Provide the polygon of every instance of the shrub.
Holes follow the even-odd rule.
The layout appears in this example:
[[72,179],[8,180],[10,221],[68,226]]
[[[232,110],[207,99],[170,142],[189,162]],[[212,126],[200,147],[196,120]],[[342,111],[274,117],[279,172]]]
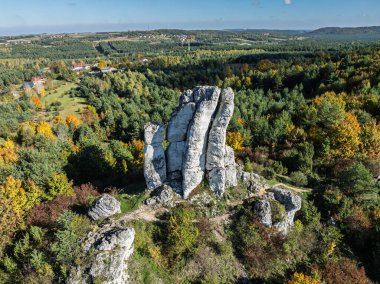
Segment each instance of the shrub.
[[292,172],[290,176],[292,183],[297,186],[306,186],[308,184],[308,180],[307,176],[303,173],[299,171],[295,171],[297,172]]
[[188,209],[184,208],[177,208],[172,211],[169,220],[167,227],[167,235],[168,253],[175,257],[180,257],[193,251],[199,234],[199,231],[193,222],[195,218],[196,214],[192,211]]

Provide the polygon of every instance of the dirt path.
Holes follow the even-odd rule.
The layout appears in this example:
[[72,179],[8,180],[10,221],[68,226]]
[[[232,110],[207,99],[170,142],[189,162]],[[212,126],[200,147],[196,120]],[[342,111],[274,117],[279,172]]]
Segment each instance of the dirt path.
[[[146,205],[142,205],[134,211],[125,214],[114,222],[117,223],[126,222],[136,220],[143,220],[149,222],[155,222],[164,223],[168,221],[164,220],[160,220],[157,216],[169,211],[168,209],[163,207],[157,208],[153,208]],[[311,192],[311,189],[303,189],[291,186],[282,183],[278,183],[271,187],[272,188],[278,187],[291,190],[300,193]],[[214,217],[209,219],[209,221],[215,224],[222,224],[230,218],[231,213],[227,213],[222,215]],[[235,200],[227,203],[228,206],[234,207],[240,205],[244,203],[244,200]],[[265,190],[261,193],[265,195]]]
[[278,183],[273,186],[270,188],[280,187],[291,190],[298,193],[303,193],[310,192],[313,190],[309,189],[303,189],[299,188],[284,184],[285,183]]

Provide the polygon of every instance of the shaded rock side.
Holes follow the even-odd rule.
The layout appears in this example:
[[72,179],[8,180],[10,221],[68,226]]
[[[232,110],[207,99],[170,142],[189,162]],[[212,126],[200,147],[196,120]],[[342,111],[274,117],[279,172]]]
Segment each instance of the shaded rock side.
[[135,235],[135,232],[133,228],[125,228],[105,227],[102,231],[90,236],[85,242],[83,253],[83,265],[73,268],[67,281],[68,284],[85,284],[89,283],[120,284],[129,283],[128,279],[127,264],[129,258],[133,252],[133,243]]
[[102,220],[107,218],[115,214],[120,213],[121,213],[120,204],[120,203],[117,199],[112,196],[108,194],[103,194],[100,198],[96,200],[95,204],[89,209],[88,215],[94,220]]
[[211,121],[215,113],[218,103],[221,90],[216,87],[199,87],[194,90],[193,94],[194,100],[197,104],[197,107],[195,113],[188,130],[185,153],[182,171],[183,180],[182,184],[183,190],[183,197],[187,199],[192,190],[203,181],[206,165],[206,156],[209,130]]
[[148,189],[153,190],[163,185],[166,180],[166,159],[164,150],[162,145],[164,138],[165,129],[163,125],[156,123],[148,123],[144,128],[144,175]]

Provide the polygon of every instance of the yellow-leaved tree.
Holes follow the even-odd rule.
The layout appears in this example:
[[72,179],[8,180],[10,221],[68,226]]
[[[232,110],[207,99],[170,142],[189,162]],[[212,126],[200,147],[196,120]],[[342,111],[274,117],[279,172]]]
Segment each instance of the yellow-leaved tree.
[[362,129],[361,134],[361,148],[362,152],[372,159],[379,159],[380,157],[380,124],[379,124],[374,120],[370,122],[365,124]]
[[36,133],[39,134],[40,134],[50,139],[54,138],[54,135],[52,130],[49,124],[50,123],[45,122],[41,122],[36,125]]
[[231,147],[236,151],[240,151],[244,149],[244,136],[239,132],[227,132],[226,141],[227,145]]
[[329,152],[331,158],[343,158],[341,159],[351,158],[358,152],[361,141],[360,140],[360,136],[361,128],[356,116],[351,113],[346,113],[343,121],[334,127],[335,128],[332,132],[331,147],[330,154]]
[[296,273],[298,272],[294,273],[291,279],[284,283],[285,284],[319,284],[323,283],[321,281],[310,276],[306,275],[302,273]]
[[4,165],[8,165],[16,161],[17,159],[17,151],[16,146],[14,142],[8,139],[9,140],[4,141],[0,147],[0,166]]

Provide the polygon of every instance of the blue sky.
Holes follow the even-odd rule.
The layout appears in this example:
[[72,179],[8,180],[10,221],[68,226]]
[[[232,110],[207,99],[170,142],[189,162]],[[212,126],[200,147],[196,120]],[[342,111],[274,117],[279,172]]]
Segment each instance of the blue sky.
[[380,25],[380,0],[194,0],[190,1],[176,0],[15,0],[11,1],[5,0],[0,6],[0,35],[38,33],[99,31],[140,30],[163,28],[205,29],[249,28],[258,29],[262,28],[275,29],[313,29],[328,26],[359,26]]

